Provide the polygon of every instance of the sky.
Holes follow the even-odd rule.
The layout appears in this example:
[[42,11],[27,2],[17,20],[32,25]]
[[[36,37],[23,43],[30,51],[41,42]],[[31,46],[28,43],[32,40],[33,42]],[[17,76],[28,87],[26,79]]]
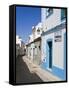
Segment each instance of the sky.
[[19,35],[22,39],[23,42],[26,43],[30,34],[32,33],[32,28],[33,24],[34,26],[38,24],[41,20],[41,9],[36,7],[23,7],[17,6],[16,9],[16,35]]

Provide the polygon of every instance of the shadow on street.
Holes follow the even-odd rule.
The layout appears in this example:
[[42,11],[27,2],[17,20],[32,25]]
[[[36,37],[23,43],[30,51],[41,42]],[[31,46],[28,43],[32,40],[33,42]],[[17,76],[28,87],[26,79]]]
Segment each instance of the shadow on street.
[[30,72],[25,62],[23,61],[22,56],[18,56],[16,59],[16,83],[30,83],[43,82],[35,73],[30,73]]

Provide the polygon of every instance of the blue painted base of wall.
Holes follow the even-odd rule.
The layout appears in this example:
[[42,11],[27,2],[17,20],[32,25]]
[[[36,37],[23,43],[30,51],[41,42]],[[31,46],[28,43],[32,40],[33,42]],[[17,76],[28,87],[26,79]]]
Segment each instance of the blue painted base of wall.
[[42,67],[40,68],[46,69],[47,67],[46,63],[43,62],[40,66]]
[[63,70],[57,67],[53,66],[51,71],[49,70],[46,64],[46,63],[43,62],[41,65],[41,69],[42,68],[48,71],[54,75],[62,79],[62,80],[66,80],[66,72]]
[[66,74],[65,76],[66,72],[64,70],[54,66],[52,68],[52,73],[57,76],[63,80],[66,80]]

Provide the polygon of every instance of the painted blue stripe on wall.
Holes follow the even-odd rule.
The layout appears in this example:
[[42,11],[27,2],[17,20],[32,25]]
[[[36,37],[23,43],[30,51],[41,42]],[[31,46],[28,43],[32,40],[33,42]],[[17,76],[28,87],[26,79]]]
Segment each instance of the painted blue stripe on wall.
[[66,78],[66,32],[64,35],[64,71],[65,73],[64,72]]
[[48,71],[52,74],[62,79],[62,80],[66,80],[66,78],[65,71],[59,68],[54,66],[52,67],[52,71],[48,70],[47,64],[46,63],[42,63],[41,65],[41,69],[42,67],[43,69]]
[[64,70],[61,69],[57,67],[53,66],[52,69],[52,73],[57,76],[64,80],[66,80],[66,78]]
[[55,32],[62,30],[66,27],[66,22],[65,22],[61,24],[56,26],[56,27],[53,28],[47,31],[42,33],[41,36],[42,36]]
[[46,69],[47,67],[47,65],[44,61],[40,66],[42,67],[40,68]]

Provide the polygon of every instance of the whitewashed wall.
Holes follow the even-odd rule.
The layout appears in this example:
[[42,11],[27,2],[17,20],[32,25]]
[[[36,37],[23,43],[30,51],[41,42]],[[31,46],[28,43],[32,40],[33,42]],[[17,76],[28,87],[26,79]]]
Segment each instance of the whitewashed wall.
[[30,53],[31,51],[31,60],[33,60],[33,53],[34,43],[32,43],[30,49],[31,47]]
[[[40,22],[35,26],[33,26],[32,29],[33,31],[33,27],[35,27],[33,35],[33,39],[35,39],[41,36],[42,30],[42,23]],[[38,34],[37,30],[38,30],[39,27],[40,33]]]
[[43,61],[46,56],[46,43],[45,36],[42,36],[41,39],[41,59],[43,63],[45,61]]
[[62,23],[63,22],[65,21],[62,21],[61,23],[61,9],[53,9],[53,13],[47,18],[46,17],[46,8],[42,8],[41,15],[42,13],[41,20],[43,24],[42,23],[43,27],[43,30],[46,31]]
[[29,39],[28,43],[32,42],[33,40],[33,35],[31,35],[33,34],[29,35]]
[[[42,60],[47,57],[46,54],[47,56],[46,51],[46,43],[48,39],[52,39],[52,45],[53,43],[52,48],[52,56],[53,54],[52,59],[52,64],[57,67],[63,69],[64,69],[64,34],[66,31],[64,28],[62,31],[62,41],[60,42],[54,42],[54,33],[49,34],[44,36],[42,36]],[[44,62],[46,62],[45,60]]]
[[22,39],[20,38],[19,37],[17,34],[16,39],[16,44],[19,44],[21,48],[21,43]]

